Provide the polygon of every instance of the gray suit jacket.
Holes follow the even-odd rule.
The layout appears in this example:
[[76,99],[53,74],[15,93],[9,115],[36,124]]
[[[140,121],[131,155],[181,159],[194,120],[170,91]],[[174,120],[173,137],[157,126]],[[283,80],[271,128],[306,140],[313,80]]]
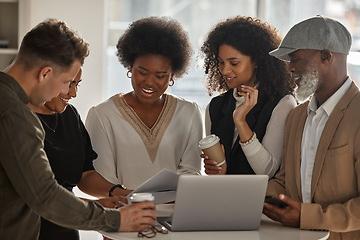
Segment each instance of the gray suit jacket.
[[[337,104],[329,118],[325,126],[319,142],[314,164],[311,188],[311,196],[312,204],[301,204],[300,228],[305,229],[325,229],[330,230],[330,239],[360,239],[360,175],[360,93],[358,88],[353,82],[349,89]],[[269,182],[267,194],[278,196],[281,192],[298,201],[302,200],[301,186],[300,165],[301,144],[304,125],[307,117],[307,102],[297,107],[291,111],[287,119],[285,139],[285,146],[283,151],[281,167],[275,178]]]

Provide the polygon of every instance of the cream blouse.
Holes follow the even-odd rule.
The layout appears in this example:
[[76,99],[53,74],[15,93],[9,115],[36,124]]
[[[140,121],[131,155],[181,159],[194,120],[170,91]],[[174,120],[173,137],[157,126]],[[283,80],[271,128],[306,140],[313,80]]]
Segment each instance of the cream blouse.
[[115,184],[123,184],[130,189],[134,189],[161,170],[166,168],[180,174],[184,173],[195,174],[199,174],[201,165],[200,151],[198,143],[202,136],[203,130],[200,110],[196,103],[193,103],[169,94],[167,94],[164,106],[160,115],[157,121],[151,129],[146,126],[136,114],[134,110],[127,104],[122,94],[118,94],[103,103],[90,109],[86,121],[86,126],[91,138],[94,150],[98,153],[98,157],[94,162],[95,169],[106,179]]

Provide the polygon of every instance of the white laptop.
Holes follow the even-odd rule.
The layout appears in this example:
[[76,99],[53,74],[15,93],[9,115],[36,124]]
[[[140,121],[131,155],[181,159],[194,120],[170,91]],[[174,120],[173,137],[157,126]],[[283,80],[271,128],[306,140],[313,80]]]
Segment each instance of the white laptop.
[[268,175],[219,175],[205,176],[181,175],[178,182],[174,211],[172,217],[158,217],[158,222],[172,231],[202,231],[221,230],[225,231],[230,230],[255,230],[259,228],[268,180]]

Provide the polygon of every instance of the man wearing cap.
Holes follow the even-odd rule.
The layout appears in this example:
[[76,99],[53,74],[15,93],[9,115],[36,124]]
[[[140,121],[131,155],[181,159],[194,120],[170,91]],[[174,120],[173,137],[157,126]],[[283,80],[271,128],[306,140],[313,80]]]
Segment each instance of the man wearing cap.
[[267,203],[264,204],[264,213],[269,217],[287,226],[299,227],[303,229],[321,229],[330,231],[330,239],[360,239],[360,120],[360,93],[358,88],[347,75],[346,61],[351,45],[351,36],[347,29],[340,23],[333,19],[321,16],[317,16],[301,22],[291,28],[278,48],[269,54],[285,61],[290,61],[289,68],[298,87],[295,91],[296,97],[300,103],[311,96],[310,100],[303,103],[290,112],[286,125],[285,143],[280,170],[268,185],[267,195],[274,195],[287,203],[288,207],[281,209]]

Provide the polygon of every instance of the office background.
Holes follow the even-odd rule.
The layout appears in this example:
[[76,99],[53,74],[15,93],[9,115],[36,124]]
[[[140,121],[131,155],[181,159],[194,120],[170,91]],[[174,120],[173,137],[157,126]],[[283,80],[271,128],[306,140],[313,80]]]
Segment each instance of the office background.
[[[360,1],[355,0],[222,0],[92,0],[0,0],[0,2],[19,2],[19,40],[29,30],[37,24],[47,18],[59,18],[75,29],[90,43],[90,55],[85,61],[83,75],[83,81],[79,90],[78,97],[71,102],[79,111],[84,122],[89,108],[107,99],[114,94],[120,92],[126,93],[131,90],[130,80],[126,76],[126,71],[118,61],[115,55],[115,46],[119,37],[132,21],[142,17],[154,15],[159,16],[170,16],[180,21],[189,34],[194,50],[194,58],[188,75],[176,81],[174,86],[170,88],[169,92],[196,102],[204,110],[210,99],[202,83],[203,75],[201,59],[197,59],[197,53],[207,32],[220,20],[237,15],[244,15],[258,17],[274,25],[284,35],[291,26],[304,19],[319,14],[326,15],[340,20],[351,32],[353,36],[353,51],[360,51]],[[350,59],[352,63],[351,70],[356,78],[360,79],[360,52]],[[81,238],[89,240],[102,239],[101,235],[95,232],[81,231]]]
[[[284,35],[292,25],[308,17],[321,14],[333,17],[341,21],[353,33],[353,51],[360,51],[360,1],[356,0],[223,0],[96,0],[89,1],[84,0],[0,0],[9,2],[18,1],[21,6],[21,18],[19,22],[19,38],[21,39],[26,32],[40,22],[47,18],[58,18],[64,20],[70,26],[77,30],[90,44],[91,55],[85,60],[83,78],[84,80],[80,87],[78,97],[71,101],[78,109],[84,121],[89,108],[105,100],[114,94],[120,92],[127,92],[131,90],[130,80],[126,76],[126,71],[118,61],[115,55],[115,45],[119,37],[127,27],[130,22],[139,18],[152,15],[173,17],[180,21],[189,34],[195,52],[192,64],[188,75],[176,82],[174,87],[170,88],[169,92],[197,102],[203,110],[210,99],[202,83],[203,75],[201,60],[196,58],[200,46],[209,29],[220,20],[234,15],[245,15],[258,17],[274,25]],[[360,62],[360,57],[356,56],[355,62]],[[360,76],[360,66],[356,70]]]

